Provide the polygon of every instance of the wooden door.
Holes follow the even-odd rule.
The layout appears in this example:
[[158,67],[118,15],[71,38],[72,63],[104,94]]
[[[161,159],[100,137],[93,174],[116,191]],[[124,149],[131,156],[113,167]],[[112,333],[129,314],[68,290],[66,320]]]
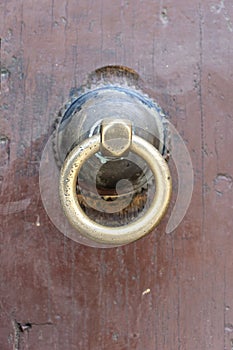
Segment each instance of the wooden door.
[[[81,0],[77,1],[47,0],[36,1],[0,0],[1,63],[0,148],[0,238],[1,261],[0,266],[0,349],[61,350],[115,350],[188,350],[233,350],[233,267],[232,200],[233,164],[232,160],[233,112],[233,8],[231,0],[179,1],[133,0],[110,1],[104,0]],[[124,247],[109,249],[96,249],[80,245],[61,234],[50,221],[42,204],[39,188],[39,169],[42,152],[51,133],[56,114],[72,89],[80,85],[86,75],[95,69],[109,64],[119,64],[133,68],[139,73],[184,139],[192,159],[195,179],[191,204],[184,219],[177,229],[169,235],[164,232],[170,212],[156,230],[145,238]]]

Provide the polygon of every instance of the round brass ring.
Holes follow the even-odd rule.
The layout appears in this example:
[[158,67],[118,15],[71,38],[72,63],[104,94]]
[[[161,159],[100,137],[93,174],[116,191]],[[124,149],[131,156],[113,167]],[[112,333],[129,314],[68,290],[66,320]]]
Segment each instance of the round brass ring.
[[59,190],[61,203],[65,214],[72,226],[84,236],[96,242],[112,245],[121,245],[129,243],[143,237],[158,225],[165,213],[169,203],[172,189],[171,175],[167,164],[158,150],[148,142],[133,134],[130,150],[145,160],[151,169],[155,179],[156,186],[156,190],[150,207],[143,216],[131,223],[124,226],[114,227],[103,226],[90,219],[83,211],[78,201],[76,193],[76,183],[79,172],[84,162],[94,154],[100,150],[100,136],[99,134],[87,139],[73,149],[69,154],[65,161],[61,170]]

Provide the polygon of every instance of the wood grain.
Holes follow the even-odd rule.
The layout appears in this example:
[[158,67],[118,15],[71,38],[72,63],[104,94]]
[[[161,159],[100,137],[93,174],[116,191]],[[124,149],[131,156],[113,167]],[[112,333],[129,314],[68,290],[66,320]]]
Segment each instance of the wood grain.
[[[0,135],[8,138],[7,144],[1,143],[0,166],[1,221],[0,228],[0,320],[0,350],[12,349],[49,350],[53,349],[136,350],[172,349],[185,350],[233,349],[233,332],[232,187],[233,178],[232,145],[233,129],[232,62],[233,8],[230,0],[197,2],[192,0],[164,1],[143,0],[127,1],[88,0],[72,1],[35,1],[1,0],[0,5],[1,60],[1,76]],[[111,64],[121,64],[135,69],[154,92],[154,96],[183,137],[192,157],[195,176],[195,185],[191,204],[186,216],[176,231],[169,235],[164,234],[169,214],[158,228],[146,238],[122,248],[106,250],[84,247],[66,238],[52,225],[42,205],[39,191],[38,172],[41,154],[51,132],[56,113],[67,98],[71,89],[80,85],[86,74],[99,67]],[[23,327],[29,323],[31,327]]]

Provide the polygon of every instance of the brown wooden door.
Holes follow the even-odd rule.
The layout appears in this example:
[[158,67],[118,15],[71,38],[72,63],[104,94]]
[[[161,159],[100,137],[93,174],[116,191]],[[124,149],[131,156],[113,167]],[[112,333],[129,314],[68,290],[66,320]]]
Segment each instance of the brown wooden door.
[[[100,0],[61,1],[1,0],[0,5],[1,61],[0,149],[0,213],[1,217],[0,238],[1,261],[0,266],[0,349],[61,350],[109,350],[162,350],[226,350],[233,350],[233,261],[232,254],[233,240],[232,223],[233,211],[232,200],[233,164],[232,160],[233,114],[233,6],[230,0],[209,0],[201,2],[190,0],[167,1],[145,0],[114,1]],[[191,204],[185,218],[176,230],[170,234],[164,234],[169,212],[160,227],[147,237],[127,246],[115,249],[96,249],[80,245],[61,234],[50,221],[42,205],[39,187],[39,165],[43,149],[51,133],[55,115],[68,96],[71,89],[80,85],[87,73],[108,64],[121,64],[135,69],[142,77],[185,141],[192,158],[195,180]]]

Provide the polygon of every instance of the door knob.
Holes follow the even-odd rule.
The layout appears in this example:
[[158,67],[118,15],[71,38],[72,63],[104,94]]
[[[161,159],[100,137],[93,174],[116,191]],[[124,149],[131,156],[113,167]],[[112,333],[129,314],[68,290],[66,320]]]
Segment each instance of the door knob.
[[90,241],[109,246],[116,246],[126,244],[143,237],[159,224],[165,213],[169,204],[172,188],[170,171],[164,156],[167,150],[167,139],[164,115],[158,105],[140,91],[137,73],[124,67],[107,67],[96,71],[82,88],[75,92],[71,100],[61,111],[54,134],[54,149],[56,161],[60,170],[59,187],[59,196],[63,211],[70,224],[84,237]]

